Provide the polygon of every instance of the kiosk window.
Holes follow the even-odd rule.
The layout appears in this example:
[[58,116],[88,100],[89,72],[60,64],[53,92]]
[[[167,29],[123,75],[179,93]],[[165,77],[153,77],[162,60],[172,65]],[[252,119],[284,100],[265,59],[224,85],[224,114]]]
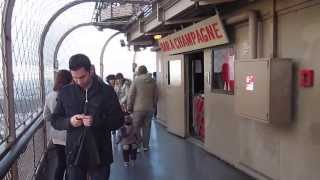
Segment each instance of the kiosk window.
[[176,86],[180,86],[181,84],[181,60],[171,60],[169,61],[168,62],[168,85]]
[[233,94],[234,90],[234,69],[235,51],[233,47],[228,46],[228,47],[219,48],[217,49],[213,49],[212,54],[212,77],[211,88],[213,92],[220,92],[228,94]]

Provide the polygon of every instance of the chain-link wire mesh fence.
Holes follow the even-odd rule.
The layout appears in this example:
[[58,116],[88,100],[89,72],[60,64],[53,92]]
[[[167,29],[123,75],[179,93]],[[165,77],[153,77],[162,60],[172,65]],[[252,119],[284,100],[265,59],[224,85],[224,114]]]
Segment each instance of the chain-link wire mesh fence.
[[[1,59],[0,68],[2,72],[0,75],[0,126],[0,136],[1,152],[5,152],[6,143],[8,135],[8,117],[6,117],[6,100],[7,92],[5,74],[2,67],[12,68],[13,74],[13,89],[15,128],[14,134],[19,135],[25,133],[27,128],[34,122],[36,117],[41,113],[43,103],[41,99],[41,81],[40,76],[41,72],[39,54],[38,56],[40,38],[43,30],[50,17],[59,9],[71,1],[63,0],[49,0],[45,1],[31,0],[16,0],[14,6],[12,14],[11,31],[11,38],[4,39],[4,21],[0,25],[2,35],[1,48]],[[44,126],[40,126],[33,135],[22,153],[16,161],[14,167],[18,167],[9,170],[3,179],[13,179],[15,173],[20,180],[28,179],[35,179],[35,175],[41,161],[46,150],[46,144]],[[46,94],[52,89],[53,79],[53,63],[52,58],[44,59],[44,77]],[[4,47],[4,42],[9,39],[12,43],[12,67],[6,65],[6,61],[4,61],[5,55],[2,51]],[[0,7],[1,15],[4,15],[5,0],[0,0]],[[49,34],[48,39],[52,38]]]
[[[20,130],[24,129],[23,127],[39,113],[42,108],[40,89],[41,91],[39,75],[40,75],[39,66],[38,50],[41,34],[44,27],[51,15],[68,2],[67,0],[43,1],[31,0],[27,1],[23,0],[18,0],[15,4],[12,17],[12,59],[13,63],[14,83],[15,114],[16,122],[16,128]],[[52,88],[53,74],[52,68],[53,64],[49,59],[44,59],[45,68],[45,85]]]

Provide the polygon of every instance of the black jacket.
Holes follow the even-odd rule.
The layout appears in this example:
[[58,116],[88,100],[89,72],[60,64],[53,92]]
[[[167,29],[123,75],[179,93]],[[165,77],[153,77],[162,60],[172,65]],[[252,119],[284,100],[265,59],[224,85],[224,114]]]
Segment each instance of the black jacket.
[[[87,97],[88,99],[87,108],[88,114],[93,116],[93,123],[91,127],[85,127],[89,129],[91,139],[97,146],[101,161],[101,165],[106,165],[113,162],[111,138],[110,135],[110,131],[120,128],[122,126],[124,119],[123,114],[117,97],[112,87],[109,86],[99,81],[94,77],[92,84],[88,91]],[[70,84],[61,89],[58,96],[56,107],[51,117],[51,122],[53,127],[59,130],[67,130],[67,140],[66,144],[67,162],[68,165],[73,164],[80,146],[80,139],[83,134],[85,128],[83,126],[75,128],[70,123],[70,118],[74,115],[83,113],[85,98],[85,91],[75,84]],[[93,152],[89,148],[86,152],[88,153]],[[89,159],[89,156],[84,157]]]

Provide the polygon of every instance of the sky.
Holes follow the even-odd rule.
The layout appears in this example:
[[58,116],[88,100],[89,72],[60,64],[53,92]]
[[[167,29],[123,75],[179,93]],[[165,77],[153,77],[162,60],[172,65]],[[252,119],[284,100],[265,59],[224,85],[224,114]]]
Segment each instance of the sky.
[[[74,54],[78,53],[82,53],[88,56],[93,64],[95,65],[97,74],[100,74],[100,55],[102,48],[104,44],[110,36],[116,32],[116,31],[108,29],[104,29],[103,31],[98,31],[95,27],[91,26],[85,26],[87,27],[82,27],[72,32],[63,42],[59,50],[57,58],[59,62],[59,69],[68,69],[68,59]],[[130,51],[127,46],[125,47],[121,47],[120,42],[122,38],[127,44],[126,39],[123,34],[119,34],[113,38],[107,46],[105,52],[103,56],[104,61],[104,76],[107,76],[109,74],[115,74],[119,72],[123,73],[126,78],[132,78],[133,74],[132,69],[132,65],[134,52],[132,46]],[[151,52],[149,48],[136,53],[136,62],[138,66],[145,65],[150,73],[156,71],[156,56],[155,52]]]

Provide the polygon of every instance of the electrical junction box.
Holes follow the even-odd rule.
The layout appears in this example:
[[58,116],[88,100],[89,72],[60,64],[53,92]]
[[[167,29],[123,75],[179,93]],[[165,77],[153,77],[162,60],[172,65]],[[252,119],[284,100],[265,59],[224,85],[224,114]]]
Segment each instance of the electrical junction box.
[[263,59],[241,60],[235,62],[235,113],[243,117],[267,123],[287,123],[291,121],[291,103],[292,81],[292,61],[288,59],[268,59]]

